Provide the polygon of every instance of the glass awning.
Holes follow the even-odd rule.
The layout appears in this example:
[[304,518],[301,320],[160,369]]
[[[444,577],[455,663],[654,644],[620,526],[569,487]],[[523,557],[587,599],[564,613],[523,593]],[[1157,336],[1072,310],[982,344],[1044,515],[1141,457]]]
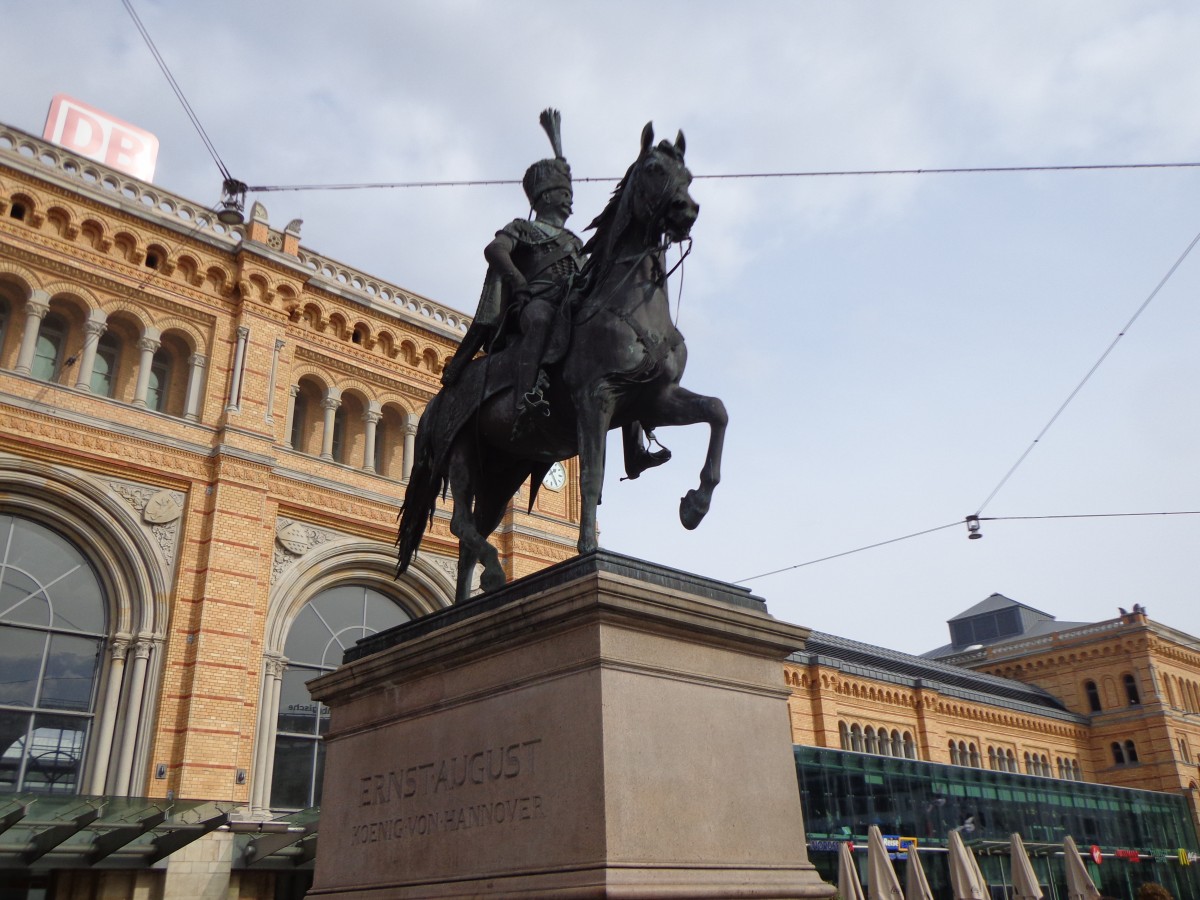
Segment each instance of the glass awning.
[[232,802],[72,795],[16,794],[0,800],[0,869],[44,869],[70,867],[143,868],[151,865],[206,834],[229,823],[231,813],[239,805]]

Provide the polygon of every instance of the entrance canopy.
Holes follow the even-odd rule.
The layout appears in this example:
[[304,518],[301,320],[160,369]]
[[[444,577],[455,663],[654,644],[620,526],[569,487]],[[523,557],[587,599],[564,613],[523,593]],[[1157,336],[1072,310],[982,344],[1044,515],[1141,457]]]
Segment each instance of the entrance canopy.
[[185,845],[230,822],[230,813],[239,805],[232,802],[71,795],[17,794],[0,801],[0,869],[46,870],[60,868],[147,868]]

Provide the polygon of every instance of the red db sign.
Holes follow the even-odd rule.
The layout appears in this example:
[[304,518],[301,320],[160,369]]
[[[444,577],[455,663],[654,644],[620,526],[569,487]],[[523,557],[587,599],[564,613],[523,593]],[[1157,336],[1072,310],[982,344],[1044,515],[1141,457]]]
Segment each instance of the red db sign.
[[1101,848],[1097,845],[1093,844],[1090,848],[1090,855],[1093,861],[1097,865],[1102,864],[1103,858]]
[[78,154],[124,172],[145,181],[152,181],[159,144],[156,136],[64,94],[58,94],[52,100],[42,137]]

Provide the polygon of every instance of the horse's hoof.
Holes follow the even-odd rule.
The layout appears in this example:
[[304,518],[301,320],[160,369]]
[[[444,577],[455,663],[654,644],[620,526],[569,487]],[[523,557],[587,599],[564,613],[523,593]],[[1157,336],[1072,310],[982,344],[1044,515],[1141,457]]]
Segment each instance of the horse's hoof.
[[481,576],[480,585],[483,591],[488,593],[496,591],[506,586],[507,582],[503,571],[499,571],[495,572],[485,569]]
[[689,530],[695,529],[700,523],[709,509],[709,500],[701,494],[698,490],[692,489],[681,499],[679,515],[682,525]]

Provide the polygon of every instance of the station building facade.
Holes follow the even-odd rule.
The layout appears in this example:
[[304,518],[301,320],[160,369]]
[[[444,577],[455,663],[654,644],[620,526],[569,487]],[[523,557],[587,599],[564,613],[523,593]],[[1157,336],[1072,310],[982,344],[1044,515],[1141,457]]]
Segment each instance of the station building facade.
[[[0,124],[0,819],[0,881],[57,882],[57,896],[124,894],[130,884],[171,896],[197,896],[206,865],[189,858],[185,838],[212,829],[202,855],[235,824],[313,807],[319,800],[325,711],[310,700],[304,682],[340,663],[342,650],[360,637],[442,607],[454,597],[456,543],[441,512],[408,574],[395,580],[395,530],[420,413],[439,387],[439,376],[468,323],[460,313],[301,247],[299,220],[277,229],[258,203],[244,226],[225,227],[203,206]],[[531,512],[524,491],[495,536],[509,577],[524,575],[574,554],[577,478],[542,488]],[[173,848],[154,869],[135,873],[122,869]],[[270,884],[247,879],[248,896]]]
[[865,845],[867,827],[877,823],[886,834],[911,838],[932,855],[931,878],[948,889],[943,853],[951,830],[985,854],[984,872],[995,886],[1007,879],[1009,833],[1021,831],[1050,897],[1062,895],[1061,843],[1066,833],[1100,853],[1101,864],[1088,863],[1104,894],[1130,898],[1148,880],[1167,886],[1174,896],[1200,898],[1200,790],[1200,639],[1150,619],[1142,605],[1097,623],[1065,622],[996,593],[948,622],[952,642],[918,657],[815,631],[784,667],[812,860],[829,877],[835,877],[837,843],[848,839]]

